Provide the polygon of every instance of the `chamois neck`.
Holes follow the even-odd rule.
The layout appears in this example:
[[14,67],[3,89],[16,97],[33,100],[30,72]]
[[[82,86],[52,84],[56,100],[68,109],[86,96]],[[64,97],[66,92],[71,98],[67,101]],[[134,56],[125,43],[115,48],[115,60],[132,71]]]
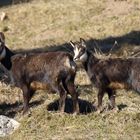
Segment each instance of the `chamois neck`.
[[86,71],[88,71],[88,65],[91,65],[97,62],[98,60],[92,53],[91,51],[87,50],[87,57],[86,61],[83,62],[83,65]]
[[9,70],[10,70],[12,66],[11,57],[15,54],[5,46],[6,54],[6,55],[1,61],[2,65]]
[[87,72],[88,69],[88,65],[89,59],[91,55],[91,51],[90,53],[87,49],[86,54],[87,52],[87,59],[83,62],[82,62],[84,67]]

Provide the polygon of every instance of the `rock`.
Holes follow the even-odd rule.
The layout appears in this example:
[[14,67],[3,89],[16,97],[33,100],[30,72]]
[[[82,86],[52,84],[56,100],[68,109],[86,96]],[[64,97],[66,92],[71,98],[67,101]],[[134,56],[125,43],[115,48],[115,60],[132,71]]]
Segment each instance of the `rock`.
[[19,126],[20,124],[16,121],[15,120],[10,118],[3,115],[0,115],[0,137],[3,137],[13,133],[15,129],[16,130]]
[[0,16],[0,20],[3,21],[8,18],[7,14],[4,12],[2,12]]

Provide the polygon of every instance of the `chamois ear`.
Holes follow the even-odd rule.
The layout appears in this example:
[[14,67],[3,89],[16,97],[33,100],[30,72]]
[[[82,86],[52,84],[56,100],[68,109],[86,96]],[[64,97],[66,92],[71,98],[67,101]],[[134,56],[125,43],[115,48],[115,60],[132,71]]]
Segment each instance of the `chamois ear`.
[[71,46],[74,48],[75,48],[75,44],[71,41],[70,42]]
[[84,39],[80,38],[80,42],[82,46],[86,48],[86,41]]
[[4,44],[5,42],[5,36],[3,32],[0,32],[0,39]]

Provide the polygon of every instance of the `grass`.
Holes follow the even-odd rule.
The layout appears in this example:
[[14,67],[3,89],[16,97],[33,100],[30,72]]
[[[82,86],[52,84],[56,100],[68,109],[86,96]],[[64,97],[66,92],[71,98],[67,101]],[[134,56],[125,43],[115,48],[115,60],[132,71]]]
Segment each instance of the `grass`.
[[[100,1],[96,0],[77,0],[73,1],[61,0],[41,0],[35,1],[35,0],[28,3],[20,4],[1,8],[0,11],[7,12],[8,19],[7,19],[0,23],[0,30],[5,32],[7,46],[14,50],[26,50],[38,48],[43,50],[47,50],[47,46],[58,46],[71,40],[78,41],[80,37],[85,38],[87,42],[93,39],[101,40],[101,42],[109,37],[120,40],[119,44],[124,41],[122,52],[125,47],[130,53],[140,46],[139,36],[140,26],[139,22],[140,18],[140,4],[139,0],[115,1],[104,0]],[[48,111],[47,109],[52,103],[57,106],[57,99],[60,97],[56,94],[50,94],[45,91],[38,91],[32,100],[31,107],[31,115],[22,116],[20,111],[16,111],[17,107],[21,107],[22,99],[22,94],[20,89],[1,83],[0,86],[0,113],[7,115],[12,117],[21,123],[20,128],[11,135],[1,139],[6,140],[20,140],[57,139],[61,140],[66,139],[66,140],[73,139],[87,139],[91,140],[95,139],[108,140],[116,140],[121,139],[136,140],[140,140],[140,96],[133,91],[118,90],[117,93],[116,103],[120,112],[106,111],[100,114],[94,111],[86,114],[81,114],[77,116],[67,113],[61,114],[56,111]],[[85,71],[81,70],[77,73],[76,83],[81,94],[80,93],[81,110],[84,106],[84,110],[90,110],[91,104],[97,104],[97,90],[91,86]],[[107,94],[104,98],[104,107],[106,107],[108,103]],[[114,40],[108,40],[107,45],[110,45]],[[71,100],[67,104],[68,108],[71,104]],[[83,106],[82,103],[86,103]]]

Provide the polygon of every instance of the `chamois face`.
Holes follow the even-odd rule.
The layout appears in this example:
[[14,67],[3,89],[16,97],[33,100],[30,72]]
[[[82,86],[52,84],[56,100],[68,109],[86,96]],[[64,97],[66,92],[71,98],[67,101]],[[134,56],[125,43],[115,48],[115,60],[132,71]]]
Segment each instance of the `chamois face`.
[[5,57],[6,53],[5,46],[5,37],[3,33],[1,31],[0,34],[0,60],[1,60]]
[[70,42],[70,43],[74,50],[74,61],[80,61],[85,62],[87,59],[87,54],[85,41],[82,39],[80,39],[80,42],[75,44],[76,43]]

